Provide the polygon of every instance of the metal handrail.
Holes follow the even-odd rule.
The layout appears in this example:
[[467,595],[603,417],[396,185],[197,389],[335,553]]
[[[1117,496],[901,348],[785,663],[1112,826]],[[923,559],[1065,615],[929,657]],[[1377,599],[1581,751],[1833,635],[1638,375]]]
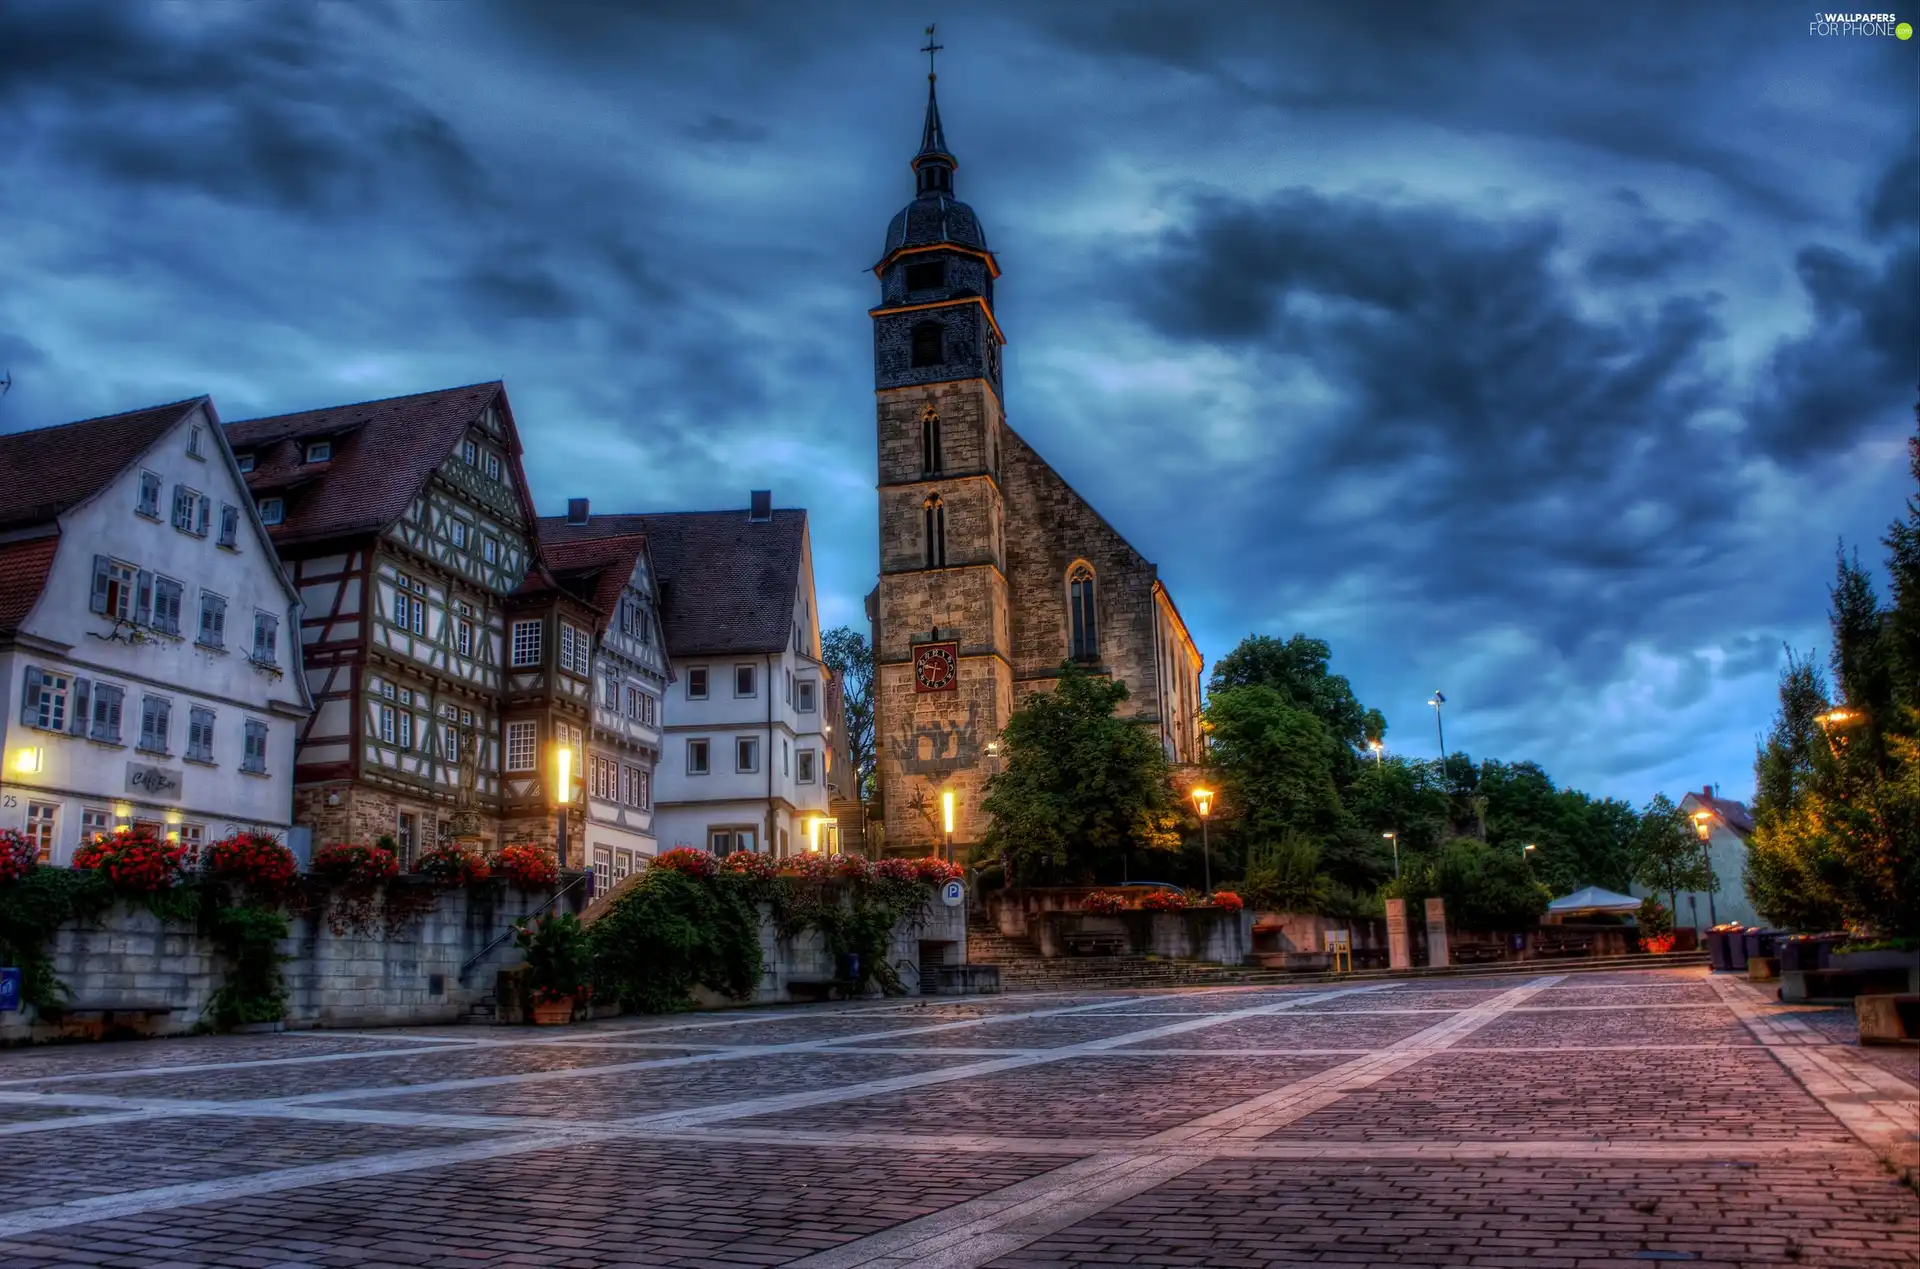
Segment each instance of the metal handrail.
[[515,934],[519,923],[533,917],[537,917],[555,905],[563,896],[592,876],[592,872],[583,872],[564,885],[539,907],[514,919],[508,928],[490,942],[480,951],[463,963],[457,974],[457,979],[463,982],[472,968],[483,960],[497,947]]

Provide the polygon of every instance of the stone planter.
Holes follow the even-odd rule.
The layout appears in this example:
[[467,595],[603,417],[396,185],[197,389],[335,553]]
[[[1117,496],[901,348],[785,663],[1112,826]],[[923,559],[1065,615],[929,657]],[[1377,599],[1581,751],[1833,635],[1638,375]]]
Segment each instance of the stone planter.
[[573,996],[535,1003],[532,1008],[532,1015],[535,1025],[546,1026],[564,1025],[571,1022],[575,1004]]

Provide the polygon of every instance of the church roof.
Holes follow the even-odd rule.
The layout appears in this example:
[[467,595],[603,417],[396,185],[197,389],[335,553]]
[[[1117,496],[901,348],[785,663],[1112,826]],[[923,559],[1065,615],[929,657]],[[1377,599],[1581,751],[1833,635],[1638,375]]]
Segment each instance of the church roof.
[[888,228],[884,255],[890,255],[902,248],[953,243],[984,251],[988,249],[983,229],[975,212],[966,204],[941,193],[929,193],[919,197],[895,215]]
[[[254,454],[254,468],[246,480],[254,493],[286,493],[284,522],[269,528],[274,542],[281,545],[382,530],[400,518],[437,468],[448,459],[484,407],[496,401],[512,435],[512,413],[502,384],[497,381],[230,423],[225,432],[233,450]],[[533,519],[516,440],[504,455],[525,517]],[[331,458],[319,463],[304,463],[303,442],[323,438],[334,440]]]
[[789,646],[806,532],[806,511],[797,509],[773,510],[770,522],[752,522],[745,510],[640,514],[592,515],[586,524],[568,524],[565,517],[544,517],[537,523],[543,552],[553,559],[554,551],[582,541],[643,534],[661,595],[662,623],[670,657],[778,653]]

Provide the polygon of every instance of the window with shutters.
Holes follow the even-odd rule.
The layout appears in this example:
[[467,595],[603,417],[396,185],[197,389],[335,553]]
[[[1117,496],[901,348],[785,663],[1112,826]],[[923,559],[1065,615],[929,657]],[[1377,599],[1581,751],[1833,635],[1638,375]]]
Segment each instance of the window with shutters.
[[256,611],[251,658],[257,663],[270,666],[277,664],[277,618],[267,613]]
[[224,597],[203,590],[201,597],[199,627],[196,643],[214,649],[224,649],[224,623],[226,604]]
[[221,508],[219,528],[218,545],[228,549],[237,549],[237,541],[239,509],[231,504],[223,504]]
[[267,774],[268,725],[264,722],[248,719],[244,726],[244,753],[241,771],[251,774]]
[[918,323],[912,327],[910,336],[911,346],[911,366],[917,368],[938,366],[944,363],[944,330],[940,323],[930,321]]
[[135,566],[103,556],[96,556],[90,607],[92,612],[117,620],[137,620],[140,614],[139,573]]
[[141,730],[138,748],[143,751],[158,754],[167,754],[170,728],[170,701],[166,698],[151,695],[143,696],[142,705]]
[[140,474],[136,513],[155,520],[159,518],[159,505],[163,482],[158,474],[143,470]]
[[151,620],[150,625],[158,631],[177,636],[181,633],[180,626],[183,595],[183,587],[181,583],[170,578],[160,577],[155,579]]
[[511,772],[527,772],[536,769],[537,723],[530,721],[517,721],[508,723],[506,730],[506,769]]
[[25,836],[29,844],[35,849],[38,859],[43,863],[50,863],[57,838],[58,804],[29,801],[27,805],[25,821]]
[[215,712],[209,708],[191,707],[189,715],[189,732],[185,760],[210,764],[215,761],[214,746]]
[[176,529],[204,537],[209,532],[210,505],[206,495],[182,485],[175,488],[173,499],[172,523]]
[[115,685],[95,683],[88,736],[94,741],[117,745],[121,744],[121,734],[124,699],[124,689]]
[[511,646],[511,662],[514,667],[536,667],[541,664],[542,652],[542,622],[538,619],[513,622]]
[[73,680],[68,676],[29,667],[26,671],[26,678],[21,721],[26,725],[53,731],[66,731],[69,724]]

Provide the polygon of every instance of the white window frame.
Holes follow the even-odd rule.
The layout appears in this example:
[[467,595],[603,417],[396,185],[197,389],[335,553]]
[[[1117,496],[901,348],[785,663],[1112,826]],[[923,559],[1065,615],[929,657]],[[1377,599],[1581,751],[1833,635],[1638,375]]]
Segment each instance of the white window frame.
[[[757,773],[760,769],[760,755],[758,745],[758,737],[744,736],[734,737],[736,764],[736,773]],[[743,755],[748,760],[743,764],[741,760]]]
[[816,773],[815,750],[808,748],[796,750],[795,761],[795,779],[798,784],[816,784]]
[[802,713],[811,713],[816,711],[816,683],[813,679],[801,678],[796,682],[796,711]]
[[709,700],[710,691],[708,666],[689,667],[686,686],[687,700]]
[[305,463],[331,462],[333,443],[329,440],[319,440],[306,443],[303,451]]
[[686,770],[688,775],[711,775],[711,742],[709,738],[688,738],[686,754]]
[[483,454],[483,470],[488,479],[497,481],[502,478],[503,466],[500,455],[490,450]]
[[237,470],[243,474],[249,474],[254,471],[256,463],[256,456],[251,453],[235,454],[235,462]]
[[284,524],[285,514],[284,499],[278,497],[262,498],[257,505],[258,514],[262,523],[269,526]]
[[203,458],[201,443],[203,429],[198,424],[190,426],[186,454],[197,459]]
[[463,657],[471,657],[473,653],[473,621],[462,618],[457,625],[457,646],[459,654]]
[[473,527],[464,519],[456,516],[451,518],[451,535],[454,546],[458,549],[467,549]]
[[538,750],[538,723],[533,721],[514,721],[508,723],[505,730],[506,742],[506,770],[510,772],[527,772],[536,770]]
[[60,807],[58,803],[35,801],[27,801],[24,822],[24,834],[29,842],[36,846],[39,859],[44,863],[50,863],[59,838],[58,833]]
[[[733,675],[734,697],[738,699],[756,699],[758,685],[757,666],[751,663],[733,665]],[[743,693],[740,689],[743,673],[748,684],[748,690]]]
[[[510,631],[510,663],[512,668],[537,668],[542,664],[544,619],[534,618],[513,621]],[[523,640],[523,631],[528,636]]]
[[494,564],[498,562],[499,550],[499,540],[491,534],[483,535],[483,559],[488,564]]

